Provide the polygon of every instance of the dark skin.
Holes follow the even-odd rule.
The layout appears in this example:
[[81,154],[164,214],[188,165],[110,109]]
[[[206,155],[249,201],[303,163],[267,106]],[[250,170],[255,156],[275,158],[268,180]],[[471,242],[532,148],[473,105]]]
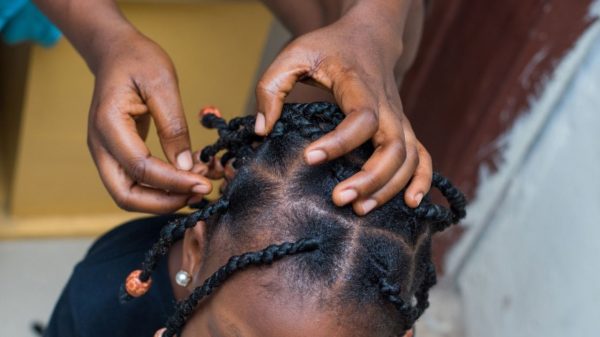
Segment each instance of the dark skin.
[[[319,337],[376,337],[372,330],[356,327],[349,323],[352,319],[344,319],[346,313],[329,310],[318,303],[318,296],[300,296],[286,291],[285,283],[280,285],[274,267],[268,267],[260,269],[249,269],[236,274],[214,293],[204,301],[200,305],[184,327],[181,337],[304,337],[308,336]],[[173,289],[177,300],[184,300],[194,288],[199,286],[233,254],[244,253],[229,246],[226,231],[218,231],[208,243],[206,233],[206,224],[200,221],[195,227],[187,231],[183,240],[172,247],[169,257],[169,270],[173,281],[177,270],[186,270],[192,275],[193,279],[189,286],[184,288],[173,283]],[[242,249],[249,250],[262,248],[268,242],[256,243]],[[270,284],[267,289],[260,284]],[[404,337],[412,336],[411,330]]]
[[[290,29],[296,37],[280,54],[257,84],[257,133],[265,134],[270,131],[278,117],[284,101],[299,81],[328,90],[348,116],[336,130],[316,141],[305,150],[305,161],[312,165],[341,156],[366,141],[372,141],[376,150],[361,172],[340,183],[333,192],[333,201],[340,206],[351,203],[358,214],[365,214],[388,200],[406,186],[406,204],[415,208],[430,187],[432,171],[429,154],[417,139],[403,111],[398,91],[402,75],[414,58],[420,35],[422,4],[420,0],[307,0],[300,3],[279,0],[267,0],[267,4]],[[95,76],[95,86],[88,122],[88,146],[105,186],[119,207],[127,210],[157,213],[172,212],[210,192],[212,187],[209,180],[196,172],[174,67],[169,57],[159,46],[135,29],[123,16],[113,0],[80,1],[76,0],[36,0],[37,5],[55,22],[83,57]],[[154,121],[167,162],[154,157],[144,143],[150,119]],[[303,100],[319,99],[304,93]]]

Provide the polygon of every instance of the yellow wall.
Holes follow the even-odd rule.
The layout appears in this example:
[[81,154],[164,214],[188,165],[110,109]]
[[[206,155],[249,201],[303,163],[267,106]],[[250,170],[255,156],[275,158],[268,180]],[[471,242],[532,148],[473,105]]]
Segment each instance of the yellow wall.
[[[93,226],[104,228],[117,223],[109,223],[115,218],[131,217],[116,208],[101,183],[86,146],[86,126],[88,109],[92,91],[93,79],[83,62],[68,43],[63,40],[51,50],[35,47],[31,50],[14,180],[9,198],[11,223],[0,227],[0,236],[9,229],[16,233],[28,226],[37,229],[24,231],[34,233],[43,230],[47,235],[70,232],[68,223],[75,221],[85,230],[85,218],[93,219]],[[122,8],[129,19],[144,33],[159,43],[171,56],[178,72],[183,102],[191,132],[193,146],[198,149],[215,137],[214,133],[201,130],[196,117],[200,107],[210,104],[217,105],[227,116],[241,113],[252,90],[255,73],[271,21],[271,16],[258,2],[243,2],[216,2],[197,4],[123,4]],[[163,156],[152,129],[149,144],[154,154]],[[45,227],[42,217],[53,220]]]

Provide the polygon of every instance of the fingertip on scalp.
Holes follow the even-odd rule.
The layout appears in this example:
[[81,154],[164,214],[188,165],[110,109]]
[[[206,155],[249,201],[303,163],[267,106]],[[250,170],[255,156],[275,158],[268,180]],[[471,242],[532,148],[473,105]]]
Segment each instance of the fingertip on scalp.
[[327,153],[324,150],[320,149],[309,149],[311,148],[304,150],[304,159],[307,164],[312,165],[320,164],[326,161],[327,161],[328,157]]
[[418,192],[414,193],[406,193],[404,198],[405,204],[411,208],[415,208],[419,206],[424,196],[423,192]]
[[266,121],[264,113],[260,112],[257,112],[256,116],[255,125],[255,133],[262,136],[265,136],[267,132],[266,129]]
[[358,193],[355,189],[351,188],[346,188],[348,189],[340,190],[334,190],[332,197],[334,204],[339,207],[342,207],[352,202],[358,198]]

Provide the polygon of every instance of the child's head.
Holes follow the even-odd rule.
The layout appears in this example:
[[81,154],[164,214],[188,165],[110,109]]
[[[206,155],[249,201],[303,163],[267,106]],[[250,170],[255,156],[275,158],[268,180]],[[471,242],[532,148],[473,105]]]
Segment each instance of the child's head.
[[161,239],[148,255],[140,279],[146,280],[159,255],[164,255],[171,243],[185,231],[181,264],[193,277],[190,297],[180,302],[163,335],[229,337],[329,337],[333,336],[398,337],[404,335],[428,306],[428,290],[437,280],[430,256],[431,236],[464,216],[465,198],[443,177],[434,175],[434,184],[448,199],[451,211],[433,203],[426,197],[417,209],[406,207],[401,194],[362,218],[354,214],[351,207],[336,207],[331,200],[331,193],[336,184],[357,172],[372,153],[372,147],[369,143],[342,158],[315,167],[304,164],[302,152],[309,143],[336,127],[344,116],[335,105],[324,103],[286,105],[281,118],[270,135],[264,139],[253,135],[254,117],[235,118],[228,124],[214,115],[204,116],[203,124],[218,129],[220,138],[216,144],[205,149],[201,159],[206,160],[224,149],[223,162],[233,160],[238,172],[227,187],[221,199],[188,217],[165,226]]

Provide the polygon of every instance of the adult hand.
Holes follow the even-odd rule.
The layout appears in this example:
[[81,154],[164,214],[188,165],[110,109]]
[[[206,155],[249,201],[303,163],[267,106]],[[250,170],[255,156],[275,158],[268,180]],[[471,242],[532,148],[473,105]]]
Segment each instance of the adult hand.
[[[174,67],[166,53],[157,45],[133,29],[112,42],[98,59],[93,70],[96,76],[94,93],[90,111],[88,127],[88,145],[104,184],[113,198],[120,207],[127,210],[155,213],[165,213],[174,211],[186,205],[188,200],[210,192],[211,186],[209,179],[192,172],[193,163],[187,125],[184,116]],[[144,141],[151,117],[155,123],[162,148],[169,163],[152,156]]]
[[313,165],[342,156],[369,140],[373,142],[375,152],[358,173],[342,182],[334,189],[333,200],[339,207],[352,202],[355,212],[363,215],[392,198],[406,186],[405,203],[415,208],[430,188],[432,173],[431,157],[416,137],[404,113],[394,72],[394,68],[402,56],[402,31],[381,17],[382,13],[377,11],[353,10],[333,24],[298,37],[286,47],[267,70],[259,82],[256,91],[258,106],[256,133],[263,135],[269,133],[280,115],[284,99],[298,81],[316,85],[330,90],[346,116],[343,122],[333,131],[312,143],[305,150],[305,162]]

